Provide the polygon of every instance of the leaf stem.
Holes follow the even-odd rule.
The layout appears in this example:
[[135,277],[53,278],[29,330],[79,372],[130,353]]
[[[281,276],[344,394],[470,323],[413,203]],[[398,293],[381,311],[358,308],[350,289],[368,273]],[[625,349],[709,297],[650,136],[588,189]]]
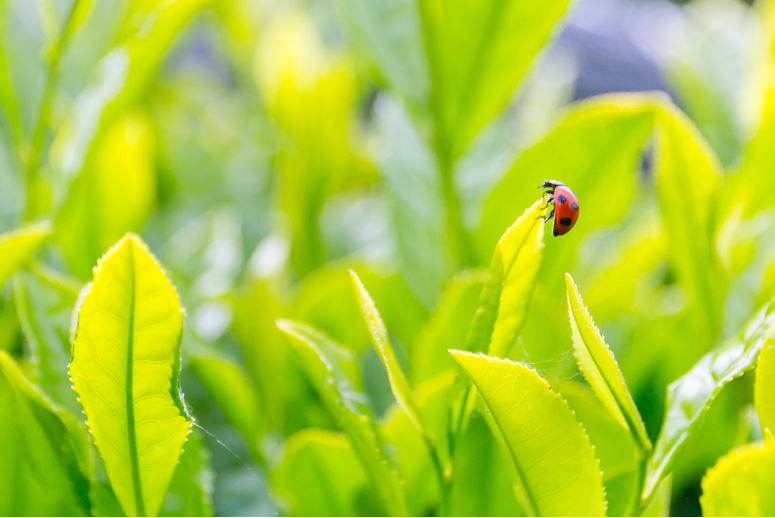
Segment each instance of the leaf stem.
[[643,486],[645,481],[645,474],[647,467],[648,453],[639,446],[638,470],[637,468],[634,490],[628,508],[627,516],[641,516],[649,502],[642,499]]
[[37,118],[31,139],[25,168],[26,200],[24,211],[24,221],[32,221],[38,214],[38,208],[35,201],[36,186],[39,175],[39,167],[44,149],[46,133],[48,126],[61,58],[66,44],[72,32],[72,24],[75,13],[81,0],[73,0],[67,15],[59,37],[55,44],[51,49],[49,66]]

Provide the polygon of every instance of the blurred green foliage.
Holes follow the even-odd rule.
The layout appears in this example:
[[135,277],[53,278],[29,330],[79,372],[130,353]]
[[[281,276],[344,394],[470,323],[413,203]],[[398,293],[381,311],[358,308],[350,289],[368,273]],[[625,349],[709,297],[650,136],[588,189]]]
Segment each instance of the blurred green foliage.
[[[772,514],[773,331],[775,275],[775,2],[697,1],[677,8],[683,20],[658,63],[680,107],[662,92],[613,93],[571,103],[572,70],[549,48],[575,7],[565,0],[379,0],[0,0],[0,463],[0,514],[111,515],[142,512],[143,482],[158,491],[146,512],[164,515],[443,515],[602,514]],[[136,384],[98,387],[95,397],[116,397],[130,407],[136,391],[174,400],[175,413],[195,423],[182,449],[160,446],[169,472],[162,477],[114,452],[97,429],[107,422],[121,453],[128,434],[159,439],[162,431],[75,399],[68,366],[86,358],[73,344],[72,316],[100,258],[129,231],[141,235],[165,270],[115,268],[106,300],[124,300],[121,315],[86,310],[77,324],[90,330],[122,371],[143,364],[132,352],[134,339],[173,351]],[[167,275],[186,311],[181,343],[135,333],[134,316],[163,304],[163,293],[133,291]],[[547,177],[565,182],[580,199],[581,215],[573,231],[556,239],[544,233],[545,206],[536,187]],[[115,320],[130,339],[110,340]],[[157,264],[132,254],[126,264]]]

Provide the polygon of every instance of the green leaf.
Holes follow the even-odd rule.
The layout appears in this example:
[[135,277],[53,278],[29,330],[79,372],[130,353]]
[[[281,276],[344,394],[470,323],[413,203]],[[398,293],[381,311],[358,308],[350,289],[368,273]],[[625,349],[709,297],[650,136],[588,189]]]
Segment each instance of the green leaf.
[[278,328],[292,338],[291,343],[299,354],[302,366],[326,406],[340,427],[348,437],[384,508],[389,514],[399,516],[407,514],[404,497],[395,467],[386,450],[368,406],[366,397],[363,393],[360,371],[354,354],[336,343],[316,329],[302,323],[282,319],[277,321]]
[[704,516],[772,516],[775,512],[775,493],[772,489],[775,485],[775,445],[770,440],[764,443],[751,444],[736,450],[721,458],[715,466],[708,471],[702,482],[702,494],[700,501]]
[[461,351],[449,351],[473,382],[492,417],[491,425],[494,434],[502,440],[513,467],[514,489],[525,511],[533,516],[603,516],[607,510],[599,464],[589,439],[563,398],[551,390],[547,382],[531,369],[519,363]]
[[772,336],[775,323],[775,301],[760,310],[748,323],[740,336],[729,341],[701,358],[689,372],[671,384],[668,389],[664,424],[647,466],[643,497],[646,502],[651,498],[659,482],[667,475],[686,446],[687,442],[696,435],[699,425],[713,401],[728,383],[753,368],[761,348]]
[[215,357],[198,357],[190,360],[190,366],[205,386],[224,414],[228,422],[240,432],[250,452],[259,463],[264,463],[263,454],[260,449],[259,444],[263,432],[258,395],[253,384],[237,364],[225,358]]
[[467,331],[477,307],[482,287],[489,277],[486,269],[471,269],[459,273],[449,281],[436,307],[415,341],[415,345],[410,352],[411,378],[417,383],[447,369],[454,367],[454,363],[447,352],[447,349],[462,346]]
[[368,480],[357,456],[347,438],[336,432],[314,429],[306,429],[290,437],[286,444],[283,460],[271,475],[273,489],[284,503],[286,516],[355,516],[364,515],[364,510],[359,504],[359,495],[368,488]]
[[16,230],[0,234],[0,287],[2,287],[11,275],[26,265],[35,251],[46,241],[51,234],[51,229],[49,223],[35,223],[20,228]]
[[770,433],[775,433],[775,337],[768,335],[765,339],[758,357],[755,372],[754,397],[754,402],[763,434]]
[[491,261],[489,277],[482,289],[479,305],[466,338],[466,350],[477,352],[487,351],[490,356],[505,357],[514,345],[525,318],[542,259],[544,228],[543,218],[546,212],[545,204],[542,200],[538,200],[524,212],[502,236],[497,245]]
[[438,145],[441,149],[441,155],[453,159],[460,155],[482,127],[505,107],[537,54],[550,38],[569,4],[569,0],[557,0],[535,3],[507,0],[483,0],[475,2],[464,0],[418,0],[432,89],[431,98],[431,110],[436,120]]
[[714,249],[715,215],[718,194],[721,186],[720,165],[713,151],[690,120],[674,106],[663,101],[657,111],[655,130],[655,171],[656,185],[671,257],[682,285],[690,298],[696,338],[687,346],[694,359],[708,350],[720,331],[721,313],[724,282]]
[[74,443],[76,437],[72,435],[64,419],[24,377],[18,367],[7,353],[0,351],[0,514],[5,516],[88,515],[90,502],[85,498],[89,482],[80,470]]
[[191,426],[178,392],[179,350],[182,331],[183,315],[176,291],[155,259],[139,238],[128,234],[104,255],[95,269],[93,282],[86,291],[76,315],[70,373],[94,439],[119,502],[128,515],[156,515],[161,505]]
[[594,392],[611,414],[632,434],[644,455],[652,448],[641,417],[630,393],[614,356],[594,322],[586,307],[570,274],[566,273],[565,277],[566,281],[568,306],[575,355],[580,368]]

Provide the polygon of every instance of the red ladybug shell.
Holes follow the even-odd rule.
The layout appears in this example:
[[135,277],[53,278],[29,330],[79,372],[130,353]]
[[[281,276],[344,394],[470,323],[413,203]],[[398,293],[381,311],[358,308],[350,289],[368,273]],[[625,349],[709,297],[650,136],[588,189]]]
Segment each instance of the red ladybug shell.
[[554,196],[555,213],[553,225],[553,236],[563,235],[570,231],[577,221],[579,214],[579,205],[578,200],[574,193],[567,187],[563,185],[559,185],[555,187],[553,194]]

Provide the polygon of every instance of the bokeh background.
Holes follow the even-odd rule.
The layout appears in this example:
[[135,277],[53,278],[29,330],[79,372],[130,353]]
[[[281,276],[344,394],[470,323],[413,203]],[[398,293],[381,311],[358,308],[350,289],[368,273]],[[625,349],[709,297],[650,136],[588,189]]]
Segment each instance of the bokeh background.
[[[187,309],[182,385],[210,455],[214,512],[223,515],[304,513],[292,496],[319,482],[312,473],[297,474],[287,460],[289,439],[306,428],[335,428],[273,323],[280,316],[310,321],[358,353],[376,414],[388,412],[393,402],[382,367],[369,342],[350,291],[347,268],[355,268],[372,292],[413,381],[418,384],[451,365],[439,351],[460,345],[466,322],[439,333],[427,325],[449,280],[460,270],[487,265],[496,239],[536,197],[545,164],[562,181],[562,164],[586,163],[572,188],[581,194],[581,219],[571,235],[547,243],[547,257],[516,354],[553,380],[582,381],[571,356],[561,271],[572,271],[593,314],[618,357],[653,439],[663,419],[665,387],[717,341],[735,332],[758,305],[772,297],[775,217],[766,198],[735,212],[736,201],[747,200],[743,186],[724,195],[713,232],[721,274],[713,326],[687,317],[695,301],[681,284],[650,182],[653,152],[646,129],[608,128],[609,133],[639,133],[642,137],[599,142],[601,127],[582,125],[547,143],[545,139],[575,101],[611,92],[663,91],[687,114],[716,153],[726,180],[751,169],[748,179],[770,175],[765,130],[770,27],[763,2],[727,0],[581,0],[573,4],[546,46],[536,54],[505,108],[477,129],[452,164],[440,163],[432,132],[362,37],[364,15],[354,0],[0,0],[0,230],[11,230],[26,221],[50,220],[55,236],[32,270],[4,288],[0,302],[0,346],[21,358],[30,350],[18,317],[20,285],[38,300],[65,350],[74,290],[90,279],[96,260],[127,231],[139,232],[168,271]],[[720,455],[757,434],[749,408],[750,379],[742,378],[716,404],[698,439],[682,459],[673,478],[673,513],[698,514],[699,478]],[[483,471],[472,487],[508,488],[508,480]],[[493,503],[483,512],[472,503],[460,513],[503,512],[514,508]],[[401,63],[407,85],[416,80],[411,63]],[[491,443],[470,458],[499,455]],[[629,184],[611,180],[612,175],[627,175]],[[433,352],[417,343],[442,344]],[[497,218],[487,205],[498,204]]]

